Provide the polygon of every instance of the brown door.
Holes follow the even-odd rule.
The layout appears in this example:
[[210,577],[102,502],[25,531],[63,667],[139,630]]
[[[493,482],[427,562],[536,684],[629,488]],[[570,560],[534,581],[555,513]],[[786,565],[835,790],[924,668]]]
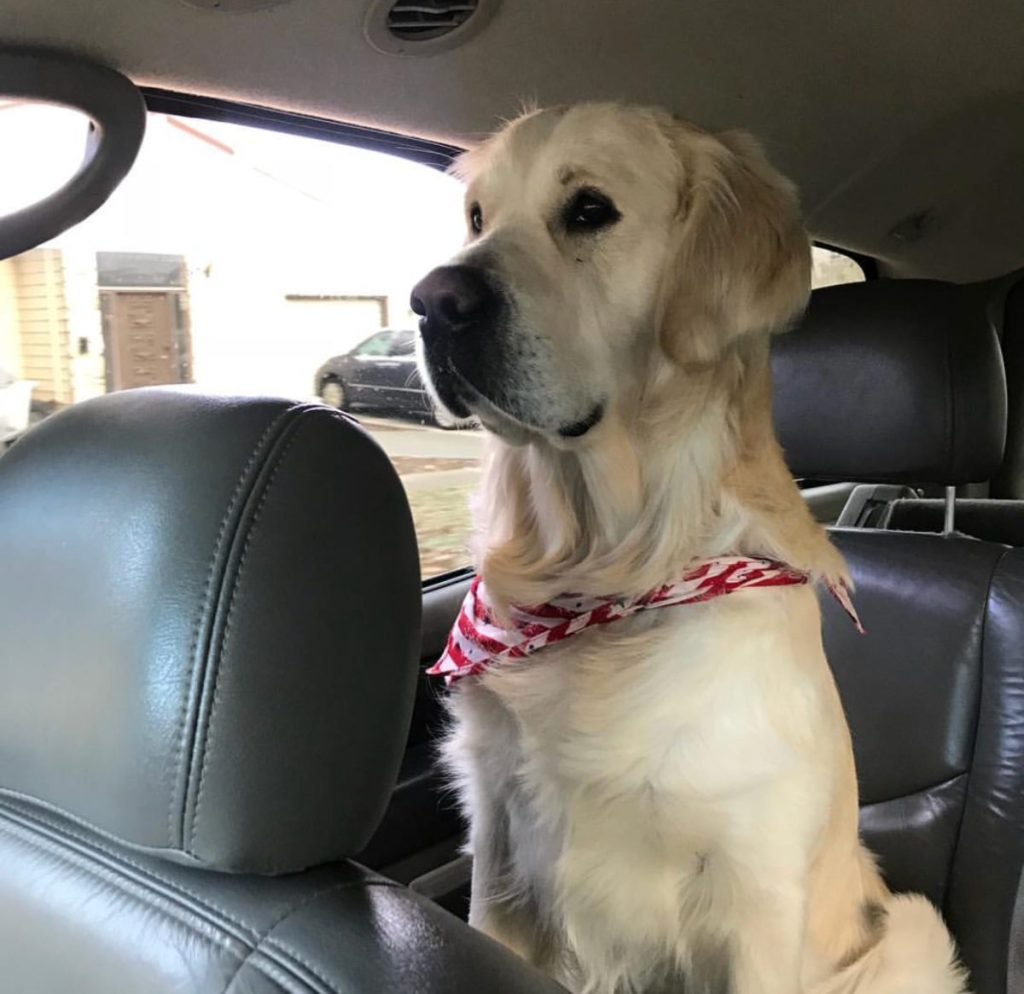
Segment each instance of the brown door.
[[103,295],[107,321],[108,336],[107,343],[111,381],[107,388],[116,390],[181,382],[181,364],[177,351],[176,315],[173,291],[105,291]]

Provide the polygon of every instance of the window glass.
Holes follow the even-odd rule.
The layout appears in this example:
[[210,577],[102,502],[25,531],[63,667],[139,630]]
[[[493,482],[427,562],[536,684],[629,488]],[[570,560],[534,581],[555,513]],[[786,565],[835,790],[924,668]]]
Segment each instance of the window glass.
[[395,356],[415,355],[415,337],[413,332],[398,332],[393,337],[391,346],[388,355]]
[[[436,422],[409,350],[389,362],[363,363],[353,372],[350,354],[362,343],[368,355],[390,356],[395,345],[414,342],[416,321],[408,306],[409,290],[423,274],[455,252],[463,240],[462,191],[457,181],[429,167],[392,156],[254,128],[150,114],[144,146],[131,173],[101,210],[51,243],[0,263],[0,451],[27,426],[66,406],[109,391],[145,385],[193,382],[211,391],[273,394],[342,405],[355,413],[391,457],[407,489],[418,531],[424,577],[469,563],[467,498],[479,475],[482,438],[475,429],[443,430]],[[85,148],[84,119],[38,103],[0,108],[0,141],[22,154],[0,156],[0,214],[53,192],[76,170]],[[15,123],[24,140],[15,145],[7,139]]]
[[390,332],[385,332],[374,336],[357,348],[355,354],[359,356],[381,356],[388,355],[392,347],[394,340],[394,335]]
[[812,288],[818,288],[832,285],[865,281],[865,274],[859,263],[845,254],[816,245],[812,249]]

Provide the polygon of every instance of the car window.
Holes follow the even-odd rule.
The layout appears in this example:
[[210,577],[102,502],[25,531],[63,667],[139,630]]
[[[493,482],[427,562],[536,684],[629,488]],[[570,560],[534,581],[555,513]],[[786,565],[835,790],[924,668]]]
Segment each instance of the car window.
[[389,355],[394,356],[410,356],[415,354],[415,334],[412,332],[399,332],[394,337],[389,351]]
[[[153,114],[135,167],[102,210],[50,243],[0,263],[0,451],[25,427],[65,407],[105,392],[152,384],[193,383],[211,391],[261,393],[339,404],[354,412],[391,457],[409,496],[418,534],[424,578],[468,564],[468,496],[478,480],[482,438],[475,430],[445,430],[434,421],[425,392],[407,363],[372,363],[387,380],[349,384],[342,360],[362,342],[370,354],[386,356],[397,342],[411,341],[416,319],[408,307],[410,289],[425,272],[451,255],[463,241],[462,186],[438,170],[397,157],[259,128]],[[5,173],[0,211],[20,206],[57,186],[80,159],[85,135],[57,121],[51,106],[0,107],[27,137],[20,163],[31,153],[36,166]]]
[[816,245],[812,249],[812,288],[818,288],[832,285],[865,281],[864,269],[854,258],[837,251]]
[[394,338],[393,334],[389,332],[384,332],[373,336],[357,348],[354,354],[358,356],[384,356],[389,354],[393,344]]

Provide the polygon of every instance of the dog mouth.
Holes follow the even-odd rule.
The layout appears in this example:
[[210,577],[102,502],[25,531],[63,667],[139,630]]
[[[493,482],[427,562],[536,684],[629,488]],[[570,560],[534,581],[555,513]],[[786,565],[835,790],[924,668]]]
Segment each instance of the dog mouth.
[[604,403],[598,403],[584,419],[558,428],[557,433],[564,438],[578,438],[583,436],[601,421],[604,415]]
[[605,414],[605,403],[597,402],[583,418],[554,425],[544,423],[505,398],[495,398],[491,393],[480,388],[448,358],[439,369],[433,362],[428,362],[428,374],[436,392],[443,405],[458,418],[477,417],[483,426],[493,433],[519,444],[526,442],[531,434],[555,435],[562,439],[569,440],[582,438],[602,420]]
[[457,389],[458,382],[462,379],[450,362],[446,362],[441,369],[436,368],[434,363],[428,361],[423,367],[424,377],[432,387],[437,399],[451,414],[460,419],[467,419],[473,417],[474,412],[464,398],[465,391]]

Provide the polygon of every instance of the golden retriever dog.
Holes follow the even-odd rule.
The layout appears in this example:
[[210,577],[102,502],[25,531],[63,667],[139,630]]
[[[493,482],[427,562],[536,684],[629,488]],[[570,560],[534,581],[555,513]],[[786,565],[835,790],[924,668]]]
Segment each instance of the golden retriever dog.
[[713,135],[658,110],[604,103],[529,112],[457,161],[466,188],[467,245],[453,260],[428,274],[413,291],[426,374],[437,400],[456,417],[476,416],[491,436],[478,505],[478,577],[438,672],[448,673],[454,722],[445,752],[471,823],[472,923],[581,994],[961,994],[965,982],[946,926],[924,897],[891,895],[858,838],[857,783],[847,724],[823,651],[816,582],[844,597],[845,564],[802,501],[772,432],[769,339],[798,317],[809,295],[810,250],[793,189],[744,134]]

